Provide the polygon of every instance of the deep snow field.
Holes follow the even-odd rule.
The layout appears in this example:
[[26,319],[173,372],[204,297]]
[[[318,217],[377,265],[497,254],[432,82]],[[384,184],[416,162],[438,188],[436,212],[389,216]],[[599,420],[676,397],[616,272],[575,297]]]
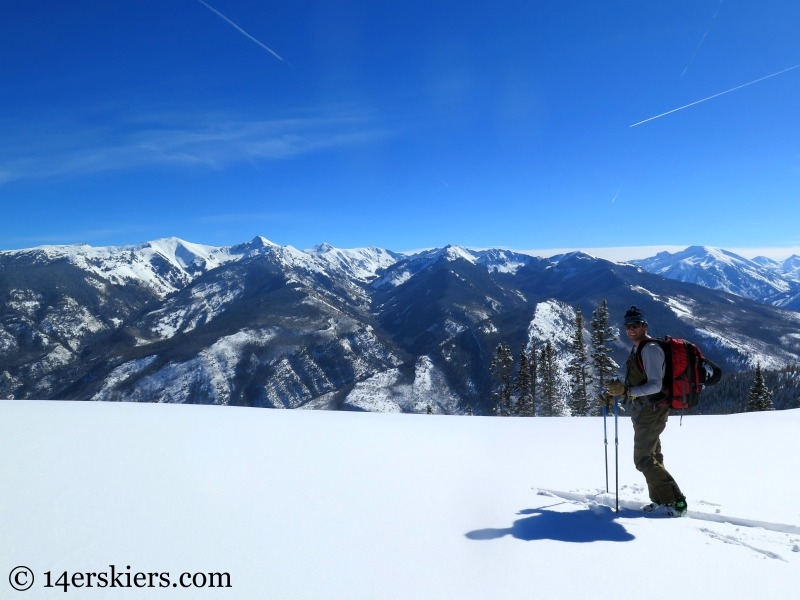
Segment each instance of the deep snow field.
[[[688,497],[690,519],[656,518],[627,507],[646,503],[643,479],[631,463],[631,425],[628,417],[619,417],[620,513],[601,505],[614,502],[614,417],[607,419],[611,495],[577,503],[537,492],[538,487],[585,495],[605,491],[603,418],[512,418],[294,411],[192,405],[1,401],[0,418],[0,598],[22,598],[409,599],[616,598],[731,600],[735,598],[784,599],[800,597],[800,479],[797,465],[800,411],[713,416],[672,417],[662,440],[667,465]],[[182,573],[198,574],[196,582],[230,583],[230,587],[182,589]],[[11,583],[32,585],[28,591],[16,592]]]

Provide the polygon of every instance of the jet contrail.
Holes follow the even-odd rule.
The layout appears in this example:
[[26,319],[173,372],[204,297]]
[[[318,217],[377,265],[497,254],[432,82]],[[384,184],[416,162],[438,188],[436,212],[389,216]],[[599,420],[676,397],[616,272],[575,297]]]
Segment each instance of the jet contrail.
[[679,111],[706,101],[743,88],[787,72],[800,67],[800,63],[793,66],[744,84],[699,100],[692,102],[688,104],[635,123],[628,127],[631,128],[659,118]]
[[283,62],[286,62],[283,58],[270,48],[257,39],[220,12],[202,0],[197,0],[208,9],[233,27],[238,31],[255,43]]
[[689,62],[684,69],[681,75],[681,79],[685,75],[694,60],[705,40],[713,24],[716,19],[724,0],[720,0],[720,2],[713,16],[710,24],[701,38],[690,59]]

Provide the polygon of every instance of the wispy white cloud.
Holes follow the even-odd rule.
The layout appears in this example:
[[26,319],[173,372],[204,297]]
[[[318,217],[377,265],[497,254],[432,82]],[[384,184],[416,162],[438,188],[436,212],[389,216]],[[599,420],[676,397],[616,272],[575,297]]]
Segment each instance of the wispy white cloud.
[[[546,258],[570,252],[580,251],[595,257],[616,262],[621,262],[652,257],[660,252],[676,253],[685,250],[688,246],[668,245],[659,246],[632,246],[589,248],[559,248],[524,250],[518,250],[523,253]],[[795,245],[782,247],[722,247],[724,249],[749,259],[761,256],[778,260],[784,260],[794,254],[800,255],[800,246]]]
[[661,251],[674,252],[684,250],[687,246],[675,246],[665,245],[663,246],[635,246],[613,247],[594,248],[582,247],[569,247],[542,249],[532,249],[518,250],[520,252],[534,256],[547,258],[561,254],[579,251],[598,258],[617,262],[621,262],[651,257]]
[[91,229],[77,229],[58,227],[51,231],[35,234],[12,236],[4,235],[2,241],[3,249],[25,249],[42,246],[86,244],[94,245],[98,243],[110,245],[107,240],[131,238],[138,240],[149,235],[149,229],[144,226],[129,223],[124,227],[99,227]]
[[774,247],[765,247],[725,248],[726,250],[747,258],[752,259],[760,256],[769,258],[780,261],[788,258],[793,255],[800,255],[800,245],[792,245],[794,246]]
[[10,123],[4,129],[6,133],[0,141],[0,185],[15,181],[157,167],[209,168],[218,169],[244,161],[266,161],[293,158],[317,152],[367,143],[386,136],[387,132],[369,115],[346,110],[321,110],[278,119],[256,119],[226,118],[218,113],[192,117],[160,114],[154,117],[136,115],[121,117],[101,128],[83,128],[78,123],[66,124],[61,122],[33,131],[18,129],[15,134]]

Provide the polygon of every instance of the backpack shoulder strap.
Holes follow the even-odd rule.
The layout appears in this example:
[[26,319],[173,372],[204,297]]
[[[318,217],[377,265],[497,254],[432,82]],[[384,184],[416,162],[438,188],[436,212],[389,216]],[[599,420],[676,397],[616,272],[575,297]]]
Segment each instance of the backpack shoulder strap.
[[643,369],[643,361],[641,355],[643,350],[646,345],[654,343],[661,347],[662,351],[666,354],[667,348],[666,349],[667,341],[657,338],[649,338],[639,345],[635,350],[635,352],[637,363]]

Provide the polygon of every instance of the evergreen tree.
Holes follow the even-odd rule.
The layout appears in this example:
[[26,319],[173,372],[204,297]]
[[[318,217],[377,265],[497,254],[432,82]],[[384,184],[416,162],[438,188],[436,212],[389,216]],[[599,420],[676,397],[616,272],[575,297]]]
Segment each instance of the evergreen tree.
[[514,390],[517,394],[516,413],[521,416],[531,416],[533,407],[532,396],[531,372],[528,355],[524,346],[519,353],[519,369],[514,382]]
[[604,393],[607,383],[615,378],[619,367],[611,357],[611,350],[610,345],[618,339],[612,327],[608,325],[609,315],[607,302],[604,298],[593,313],[591,324],[591,360],[596,378],[595,383],[595,396]]
[[512,389],[511,382],[511,375],[513,364],[513,358],[511,350],[508,344],[500,343],[497,347],[491,365],[491,371],[497,381],[496,387],[493,393],[494,407],[495,414],[501,416],[510,416],[512,411],[511,394]]
[[558,380],[557,367],[555,359],[555,351],[550,340],[547,340],[539,355],[538,368],[539,381],[541,388],[541,414],[545,416],[563,416],[567,412],[566,405],[562,396]]
[[530,341],[530,349],[527,356],[529,373],[530,389],[530,399],[529,416],[536,416],[537,397],[538,389],[538,359],[535,341]]
[[584,322],[581,309],[576,307],[575,332],[569,347],[572,357],[570,363],[567,368],[567,372],[570,376],[571,396],[569,404],[573,416],[589,416],[594,406],[590,401],[591,393],[589,389],[591,383],[589,358],[584,340]]
[[746,407],[746,411],[750,412],[755,411],[767,411],[774,410],[774,406],[772,400],[772,394],[765,384],[760,364],[758,363],[756,369],[754,381],[749,393]]

